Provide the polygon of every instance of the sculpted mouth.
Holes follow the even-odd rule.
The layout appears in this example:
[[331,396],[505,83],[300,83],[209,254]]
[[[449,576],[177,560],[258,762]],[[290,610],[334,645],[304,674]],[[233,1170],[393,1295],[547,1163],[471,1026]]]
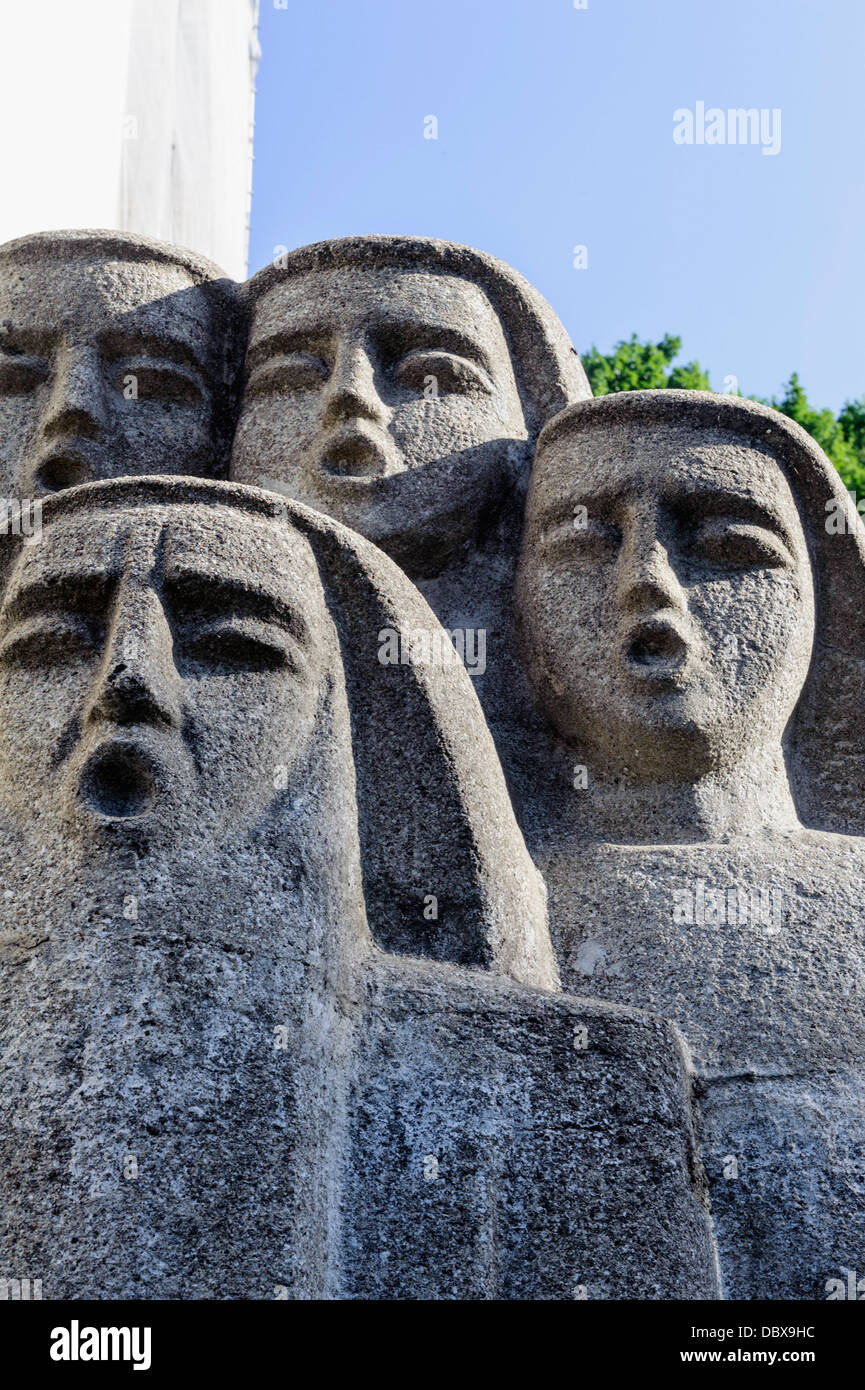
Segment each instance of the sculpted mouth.
[[331,477],[367,481],[383,477],[394,471],[394,447],[389,437],[376,428],[358,423],[344,427],[330,433],[319,451],[319,464],[323,471]]
[[43,460],[36,473],[35,480],[39,486],[47,492],[56,492],[89,481],[93,475],[90,459],[79,449],[73,446],[59,447]]
[[629,635],[626,641],[624,652],[626,664],[634,675],[650,677],[669,677],[680,671],[687,661],[689,650],[688,644],[674,623],[668,619],[651,619],[638,624]]
[[143,816],[151,809],[156,799],[157,789],[153,766],[140,749],[131,744],[112,741],[96,750],[86,761],[80,781],[79,794],[84,803],[97,815],[111,819],[126,819]]

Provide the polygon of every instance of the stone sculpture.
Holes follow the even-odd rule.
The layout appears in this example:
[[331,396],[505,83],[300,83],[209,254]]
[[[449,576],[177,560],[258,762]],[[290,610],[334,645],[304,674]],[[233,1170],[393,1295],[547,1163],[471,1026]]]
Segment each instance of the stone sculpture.
[[0,1279],[42,1279],[45,1298],[819,1298],[838,1272],[865,1267],[865,947],[865,725],[865,531],[836,473],[809,435],[765,406],[703,392],[640,392],[593,400],[577,356],[551,307],[511,268],[471,248],[413,237],[353,237],[291,251],[241,288],[192,253],[120,232],[57,232],[0,246],[0,480],[7,495],[40,503],[39,527],[0,527]]
[[253,277],[248,285],[251,319],[242,406],[232,454],[231,477],[237,481],[279,488],[375,541],[414,579],[439,575],[459,550],[477,544],[495,523],[529,460],[541,424],[568,402],[591,394],[579,361],[553,311],[523,278],[499,260],[470,248],[425,238],[369,236],[323,242],[288,253]]
[[71,487],[46,500],[39,545],[6,536],[7,578],[0,617],[0,842],[4,887],[0,933],[0,1253],[5,1277],[42,1277],[46,1297],[558,1297],[714,1297],[715,1260],[691,1133],[687,1067],[673,1031],[657,1017],[561,995],[546,925],[543,889],[514,822],[497,759],[466,673],[457,663],[380,662],[379,629],[435,629],[432,612],[400,571],[370,544],[329,519],[259,489],[192,478],[134,478]]
[[234,411],[234,387],[243,334],[238,288],[217,266],[192,253],[140,236],[117,232],[66,231],[31,235],[0,246],[0,490],[5,496],[32,498],[85,481],[143,473],[199,473],[206,476],[225,476]]
[[836,831],[861,826],[863,761],[848,754],[861,743],[865,533],[834,469],[806,432],[763,405],[707,393],[663,391],[605,397],[566,409],[541,435],[530,490],[516,598],[523,659],[550,727],[524,829],[549,886],[551,922],[566,988],[625,1003],[638,1002],[681,1026],[703,1088],[702,1142],[726,1292],[731,1297],[818,1298],[841,1264],[855,1269],[865,1247],[861,1194],[865,1151],[863,839]]
[[333,517],[377,543],[415,581],[464,658],[510,779],[514,730],[532,716],[512,636],[512,590],[527,477],[535,442],[542,423],[568,403],[592,395],[583,368],[557,316],[536,290],[510,266],[472,248],[420,237],[368,236],[326,241],[290,252],[252,278],[247,288],[251,319],[241,409],[232,451],[231,478],[279,490]]

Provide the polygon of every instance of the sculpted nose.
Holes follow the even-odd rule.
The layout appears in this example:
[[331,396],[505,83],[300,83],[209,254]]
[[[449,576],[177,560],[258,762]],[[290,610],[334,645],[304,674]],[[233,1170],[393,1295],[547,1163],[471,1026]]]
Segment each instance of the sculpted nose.
[[174,662],[172,634],[163,609],[155,593],[149,591],[133,600],[121,595],[113,620],[105,657],[86,717],[91,722],[105,721],[118,724],[143,723],[173,728],[180,728],[182,713],[182,680]]
[[89,346],[67,347],[58,362],[51,395],[42,428],[43,437],[50,440],[63,435],[76,435],[95,440],[101,439],[108,422],[108,409],[101,361],[95,348]]
[[361,343],[340,343],[326,391],[323,410],[323,425],[331,427],[352,418],[366,419],[384,427],[391,415],[378,394],[373,363],[366,349]]
[[685,611],[687,607],[686,595],[671,563],[668,551],[653,528],[635,527],[626,538],[622,553],[618,589],[619,606],[627,613],[637,613],[655,609],[670,609]]

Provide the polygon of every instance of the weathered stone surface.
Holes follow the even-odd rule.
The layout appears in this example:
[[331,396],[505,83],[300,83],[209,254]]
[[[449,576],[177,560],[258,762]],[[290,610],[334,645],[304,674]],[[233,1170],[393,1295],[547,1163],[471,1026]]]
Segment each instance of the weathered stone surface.
[[[675,1041],[660,1020],[572,1001],[558,994],[541,884],[513,820],[496,756],[465,670],[455,664],[378,662],[380,624],[435,622],[402,572],[370,544],[326,518],[260,490],[190,478],[135,478],[70,488],[45,502],[40,544],[5,538],[13,552],[0,617],[0,853],[4,886],[0,924],[0,1247],[3,1276],[42,1278],[45,1297],[329,1297],[411,1292],[406,1255],[391,1285],[380,1276],[382,1247],[414,1237],[413,1170],[391,1118],[405,1107],[461,1144],[471,1222],[502,1222],[468,1281],[474,1296],[571,1296],[581,1273],[596,1298],[624,1288],[711,1296],[714,1256],[691,1150],[687,1082]],[[428,1291],[453,1297],[452,1271],[462,1265],[465,1234],[432,1212],[423,1247]],[[592,1221],[612,1221],[595,1249],[618,1251],[615,1271],[588,1248]],[[416,1039],[392,1071],[388,1035],[411,1036]],[[383,956],[397,948],[455,964]],[[377,1209],[382,1185],[407,1199]],[[473,1101],[485,1093],[493,1107],[479,1124]]]
[[578,357],[551,308],[524,279],[504,263],[470,248],[423,237],[369,236],[322,242],[290,252],[254,276],[247,287],[252,314],[242,407],[232,455],[232,479],[279,489],[374,540],[414,578],[438,574],[466,543],[475,545],[497,518],[529,461],[540,426],[564,404],[591,394]]
[[[679,1024],[709,1089],[706,1160],[728,1292],[744,1297],[815,1296],[816,1272],[861,1257],[860,1193],[841,1193],[862,1143],[861,1069],[864,1061],[863,839],[832,832],[861,816],[861,762],[826,772],[819,759],[834,735],[855,744],[861,719],[863,532],[835,471],[806,433],[764,406],[703,393],[646,392],[599,399],[567,410],[541,435],[531,486],[516,599],[525,665],[549,724],[526,763],[522,826],[549,885],[551,922],[566,988],[651,1009]],[[752,1177],[740,1190],[723,1169],[731,1154]],[[834,510],[845,520],[843,534],[825,527]],[[752,1175],[765,1174],[765,1194]]]
[[349,1108],[352,1147],[346,1187],[348,1226],[344,1290],[349,1296],[380,1299],[696,1299],[718,1297],[716,1262],[689,1118],[688,1077],[679,1043],[668,1025],[639,1012],[524,988],[448,966],[385,958],[371,976],[366,1017]]
[[[419,238],[358,237],[296,250],[240,288],[190,253],[119,233],[70,232],[28,237],[0,249],[0,492],[44,502],[42,528],[4,526],[0,553],[0,1277],[42,1279],[46,1297],[380,1298],[815,1298],[865,1264],[863,1177],[865,533],[829,461],[797,426],[758,404],[698,392],[643,392],[591,401],[580,363],[552,309],[510,267],[471,249]],[[537,439],[518,575],[515,571],[528,466]]]
[[309,1295],[323,1289],[333,1165],[332,1127],[340,1115],[339,1061],[350,1045],[338,1000],[366,934],[346,691],[340,676],[339,643],[309,544],[287,526],[281,533],[266,502],[217,484],[128,480],[70,489],[46,502],[41,545],[22,551],[7,588],[2,615],[2,842],[4,891],[2,945],[2,1232],[0,1246],[10,1270],[37,1270],[47,1297],[251,1297],[281,1282]]
[[[193,479],[116,480],[67,491],[46,502],[41,544],[5,538],[18,555],[4,595],[5,730],[2,760],[7,816],[40,850],[49,825],[65,836],[104,834],[108,848],[117,840],[218,854],[224,839],[294,806],[286,792],[302,750],[340,743],[350,750],[340,795],[351,799],[371,930],[387,946],[400,921],[404,949],[497,968],[533,984],[556,983],[539,877],[521,843],[490,738],[466,674],[458,662],[379,662],[379,629],[391,621],[431,629],[436,621],[412,585],[380,551],[328,519],[260,490]],[[437,895],[437,918],[423,914],[428,894]]]
[[[865,1086],[862,1067],[850,1070],[836,1069],[812,1076],[750,1075],[706,1082],[702,1090],[700,1144],[706,1169],[710,1173],[713,1228],[718,1244],[726,1298],[825,1300],[831,1291],[830,1280],[841,1281],[845,1297],[862,1297],[862,1255],[865,1248]],[[848,1293],[852,1271],[854,1294]]]
[[290,252],[252,278],[247,288],[251,323],[241,410],[232,453],[231,478],[280,490],[339,520],[383,547],[415,581],[465,660],[510,782],[513,745],[532,710],[513,639],[512,594],[526,484],[535,442],[544,422],[568,403],[592,395],[579,359],[554,311],[524,278],[498,259],[468,247],[420,237],[368,236],[326,241]]
[[35,234],[0,246],[0,495],[30,498],[92,480],[148,473],[224,476],[235,410],[234,391],[243,333],[239,288],[218,267],[190,252],[136,235],[117,232],[73,231]]

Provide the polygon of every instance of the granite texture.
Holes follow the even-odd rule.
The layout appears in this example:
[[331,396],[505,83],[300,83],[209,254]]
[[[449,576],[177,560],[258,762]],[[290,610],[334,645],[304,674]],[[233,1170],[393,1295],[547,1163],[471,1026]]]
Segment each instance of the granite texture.
[[[14,538],[0,619],[0,843],[4,886],[0,932],[0,1249],[6,1278],[33,1269],[47,1298],[569,1297],[587,1280],[593,1296],[714,1294],[715,1255],[691,1130],[690,1077],[677,1039],[659,1019],[572,1000],[560,994],[541,881],[525,850],[471,683],[459,663],[380,663],[376,638],[382,623],[435,625],[416,589],[384,554],[337,523],[263,490],[191,478],[139,478],[80,485],[46,501],[39,545]],[[466,1210],[466,1227],[433,1209],[420,1245],[417,1152],[406,1151],[405,1125],[420,1125],[443,1169],[434,1193]],[[483,1228],[485,1245],[469,1270],[463,1248]],[[382,1249],[393,1251],[392,1275],[382,1268]],[[617,1249],[614,1272],[597,1252]],[[680,1221],[687,1248],[672,1251]]]
[[[566,989],[652,1010],[678,1024],[690,1049],[703,1096],[704,1153],[725,1289],[732,1298],[816,1298],[841,1265],[862,1261],[863,1014],[863,840],[855,831],[862,805],[862,760],[822,762],[834,738],[847,750],[861,735],[863,531],[836,473],[809,435],[765,406],[707,393],[664,391],[608,396],[567,410],[542,432],[532,477],[515,602],[525,669],[548,727],[527,761],[522,827],[549,886],[551,925]],[[838,511],[844,532],[825,524]]]
[[182,249],[111,232],[54,232],[0,247],[0,784],[0,1279],[41,1279],[44,1298],[653,1299],[814,1299],[865,1262],[864,918],[865,531],[831,464],[800,427],[755,402],[686,391],[640,392],[591,400],[584,371],[554,311],[515,270],[474,249],[415,237],[352,237],[288,252],[242,287]]
[[240,287],[213,264],[192,253],[138,235],[116,232],[65,231],[34,234],[0,246],[0,495],[35,498],[78,483],[133,474],[197,474],[224,478],[236,410],[235,394],[244,332]]
[[351,527],[384,548],[413,579],[437,575],[497,522],[510,495],[525,473],[543,422],[571,401],[591,395],[581,364],[556,315],[532,286],[506,264],[471,248],[420,237],[366,236],[322,242],[289,252],[251,278],[247,288],[250,324],[241,409],[232,452],[231,476],[233,480],[279,489]]
[[231,478],[278,490],[338,519],[385,549],[413,579],[461,653],[468,653],[467,665],[511,787],[513,748],[533,710],[513,638],[512,596],[526,486],[535,444],[544,422],[568,404],[592,396],[585,372],[561,322],[545,299],[514,268],[474,248],[422,237],[364,236],[324,241],[289,252],[251,278],[246,291],[250,326],[238,423],[232,451]]

